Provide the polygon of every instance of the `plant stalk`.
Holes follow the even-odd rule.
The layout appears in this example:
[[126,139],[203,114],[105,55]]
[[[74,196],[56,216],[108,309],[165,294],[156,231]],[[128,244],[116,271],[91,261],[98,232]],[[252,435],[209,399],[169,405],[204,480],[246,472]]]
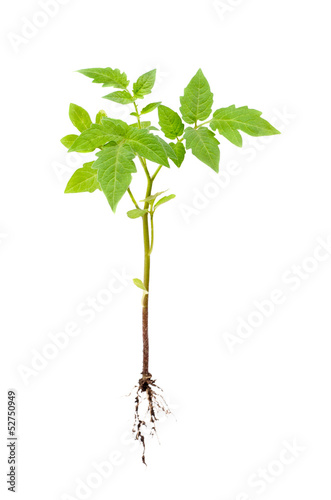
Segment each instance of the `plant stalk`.
[[[142,326],[143,348],[143,368],[142,372],[143,378],[147,378],[150,376],[149,369],[149,343],[148,320],[149,291],[150,271],[150,247],[149,224],[148,218],[150,213],[146,213],[143,217],[143,228],[144,250],[144,285],[148,293],[144,293],[142,304]],[[149,178],[147,183],[146,198],[150,196],[153,182]],[[149,206],[148,202],[145,202],[144,209],[148,210]]]
[[[147,293],[144,293],[142,303],[142,328],[143,350],[143,359],[142,378],[145,379],[152,377],[149,371],[149,333],[148,328],[149,312],[148,308],[149,304],[149,292],[150,270],[150,256],[153,248],[154,236],[153,215],[151,211],[149,211],[142,217],[143,225],[144,255],[144,285]],[[147,180],[147,188],[145,198],[151,197],[153,182],[161,169],[162,165],[158,167],[152,176],[150,174],[146,163],[146,159],[138,156],[141,164],[145,172]],[[138,128],[141,129],[140,116],[137,105],[134,101],[134,107],[137,114],[137,120]],[[130,196],[134,204],[137,206],[136,202],[130,190],[128,190]],[[144,208],[145,210],[149,210],[149,203],[145,201]],[[149,218],[150,216],[151,232],[151,239],[150,241]]]

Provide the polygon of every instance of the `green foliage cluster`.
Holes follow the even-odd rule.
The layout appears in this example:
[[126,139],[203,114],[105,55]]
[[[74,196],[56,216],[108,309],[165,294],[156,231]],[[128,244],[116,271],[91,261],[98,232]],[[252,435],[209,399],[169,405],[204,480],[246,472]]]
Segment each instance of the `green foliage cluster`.
[[[92,68],[78,71],[104,87],[111,87],[117,89],[103,97],[108,100],[125,105],[132,103],[134,110],[131,114],[136,120],[133,124],[110,117],[102,110],[98,112],[93,122],[86,110],[75,104],[70,104],[69,115],[71,121],[80,134],[69,134],[60,141],[71,152],[88,153],[95,152],[96,160],[85,163],[73,174],[64,192],[69,193],[103,191],[113,212],[124,194],[128,191],[134,202],[136,208],[127,212],[130,218],[144,217],[148,211],[152,214],[158,206],[174,198],[174,195],[168,195],[155,202],[162,193],[158,193],[143,200],[145,208],[140,208],[130,192],[131,176],[138,171],[134,159],[138,159],[147,176],[146,160],[158,165],[157,173],[162,166],[169,168],[172,162],[178,169],[182,164],[189,148],[198,159],[216,172],[219,170],[220,152],[220,141],[216,138],[217,133],[238,147],[242,146],[241,132],[254,136],[267,136],[279,133],[271,124],[261,117],[261,112],[246,106],[240,107],[230,106],[212,111],[213,97],[209,84],[200,68],[185,88],[180,100],[180,114],[159,102],[151,102],[139,111],[137,103],[151,93],[155,82],[156,70],[152,70],[140,76],[130,90],[127,75],[118,69],[106,68]],[[159,129],[141,118],[157,109]],[[160,129],[164,138],[159,135]]]

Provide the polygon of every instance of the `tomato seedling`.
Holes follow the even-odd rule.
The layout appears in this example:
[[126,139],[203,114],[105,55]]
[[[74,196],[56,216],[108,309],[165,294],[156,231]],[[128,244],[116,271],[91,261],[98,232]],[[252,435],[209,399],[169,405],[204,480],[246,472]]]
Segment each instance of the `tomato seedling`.
[[[213,97],[209,84],[200,68],[192,78],[180,98],[180,114],[159,102],[150,102],[141,109],[138,103],[152,92],[157,70],[152,70],[140,76],[130,90],[127,75],[119,70],[106,67],[78,71],[104,87],[119,89],[103,96],[108,100],[125,105],[132,105],[133,124],[110,117],[102,110],[98,112],[93,123],[88,112],[78,105],[70,104],[69,117],[80,133],[67,135],[60,141],[71,152],[88,153],[95,152],[96,158],[75,171],[67,184],[65,192],[70,193],[103,191],[114,214],[119,201],[127,193],[134,207],[127,212],[128,218],[142,220],[144,251],[144,266],[143,279],[134,278],[134,284],[142,290],[142,326],[143,354],[142,373],[136,387],[134,431],[135,437],[143,446],[142,460],[145,464],[145,439],[148,429],[152,435],[156,433],[156,423],[159,413],[170,413],[161,392],[149,370],[149,333],[148,329],[150,282],[150,261],[154,243],[154,215],[161,206],[173,199],[176,195],[163,192],[153,192],[153,183],[163,167],[170,168],[170,162],[180,169],[188,150],[201,161],[217,173],[219,169],[220,151],[216,133],[237,146],[242,147],[241,131],[252,136],[268,136],[280,133],[270,123],[261,117],[261,112],[246,106],[240,107],[231,106],[218,109],[212,113]],[[134,195],[130,187],[133,174],[146,176],[146,191],[143,197]],[[154,111],[158,111],[158,124],[164,137],[159,134],[160,130],[144,117]],[[147,406],[148,419],[142,415],[143,401]]]

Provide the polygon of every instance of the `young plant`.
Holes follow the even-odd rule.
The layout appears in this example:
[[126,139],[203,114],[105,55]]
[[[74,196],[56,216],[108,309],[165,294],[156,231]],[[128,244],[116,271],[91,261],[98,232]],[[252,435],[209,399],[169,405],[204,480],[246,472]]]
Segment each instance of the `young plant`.
[[[104,87],[119,89],[103,96],[108,100],[125,105],[131,104],[133,111],[129,114],[136,120],[132,123],[109,117],[103,109],[97,113],[94,123],[84,108],[70,103],[69,117],[80,133],[67,135],[60,141],[70,152],[89,153],[97,151],[95,160],[87,162],[72,175],[64,192],[69,193],[103,191],[114,214],[120,200],[126,193],[135,207],[127,212],[129,218],[142,220],[144,251],[144,266],[143,279],[133,279],[134,284],[142,290],[142,328],[143,354],[142,373],[138,383],[135,401],[135,417],[133,431],[143,446],[142,460],[145,464],[145,437],[148,427],[151,435],[156,434],[156,422],[160,413],[169,411],[160,390],[149,370],[149,333],[148,328],[150,285],[150,263],[154,240],[154,216],[161,206],[174,198],[174,194],[163,195],[165,191],[153,192],[153,183],[163,167],[170,168],[171,162],[180,169],[188,149],[202,162],[215,171],[219,172],[220,150],[216,132],[236,146],[242,147],[242,137],[240,131],[253,136],[268,136],[280,133],[270,123],[261,117],[261,112],[246,106],[237,107],[233,105],[215,110],[212,115],[213,95],[208,82],[200,68],[180,96],[180,114],[160,102],[151,102],[141,108],[138,104],[151,92],[155,82],[156,70],[152,70],[139,77],[130,90],[127,75],[119,70],[106,67],[78,71]],[[134,195],[130,188],[132,176],[137,173],[146,177],[146,191],[143,197]],[[161,137],[157,128],[144,116],[158,110],[158,124],[165,138]],[[148,422],[142,414],[143,401],[147,407]]]

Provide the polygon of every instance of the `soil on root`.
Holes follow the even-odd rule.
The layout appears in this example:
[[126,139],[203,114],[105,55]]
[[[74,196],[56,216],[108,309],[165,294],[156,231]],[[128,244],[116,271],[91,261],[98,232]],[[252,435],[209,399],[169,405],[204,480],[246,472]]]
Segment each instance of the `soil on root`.
[[[143,449],[142,458],[142,462],[147,466],[145,454],[146,450],[146,433],[152,436],[156,435],[157,436],[156,423],[161,415],[169,415],[171,412],[162,394],[162,390],[155,382],[150,373],[142,376],[138,383],[136,396],[135,397],[135,413],[133,431],[136,440],[138,440],[142,445]],[[144,417],[140,416],[143,411],[143,403],[147,404],[147,410]]]

